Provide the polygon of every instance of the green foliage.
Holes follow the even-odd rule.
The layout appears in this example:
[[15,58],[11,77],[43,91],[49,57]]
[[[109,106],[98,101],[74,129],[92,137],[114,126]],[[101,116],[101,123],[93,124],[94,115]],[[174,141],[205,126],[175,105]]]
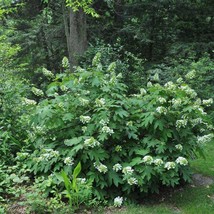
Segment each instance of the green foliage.
[[63,180],[66,190],[64,193],[69,200],[69,203],[71,210],[78,208],[80,204],[88,202],[91,197],[92,192],[91,189],[91,182],[88,182],[86,183],[85,179],[81,178],[78,179],[77,176],[80,174],[81,170],[81,163],[79,162],[75,168],[74,167],[73,174],[71,180],[70,179],[68,175],[63,171],[59,174],[57,174],[58,179],[62,181]]
[[198,156],[198,152],[202,154],[203,144],[211,140],[213,135],[209,133],[213,130],[204,111],[204,106],[212,104],[212,100],[205,102],[197,98],[196,92],[183,82],[179,80],[175,83],[169,82],[162,86],[154,81],[158,81],[158,74],[153,77],[153,85],[150,81],[138,94],[128,95],[126,85],[121,82],[121,74],[115,74],[115,63],[111,63],[104,71],[101,62],[101,55],[97,54],[93,60],[92,67],[85,69],[78,67],[75,73],[71,74],[66,73],[57,75],[55,79],[48,87],[46,93],[46,98],[40,101],[32,118],[30,141],[34,144],[36,149],[28,160],[28,165],[34,173],[43,173],[58,172],[63,169],[65,170],[64,177],[68,184],[66,189],[72,188],[69,179],[66,179],[66,174],[70,172],[70,165],[81,161],[82,165],[81,174],[84,174],[86,178],[93,181],[93,192],[98,198],[111,197],[120,194],[128,196],[132,193],[146,192],[151,191],[156,193],[161,185],[174,186],[184,181],[190,181],[191,172],[188,164],[189,160]]
[[214,6],[213,2],[209,0],[201,1],[193,1],[189,0],[185,1],[179,1],[161,0],[163,1],[139,0],[129,1],[125,0],[107,1],[108,0],[97,3],[96,11],[99,13],[101,18],[95,21],[90,21],[90,33],[95,37],[104,38],[105,41],[111,44],[116,42],[116,38],[120,37],[123,45],[125,49],[135,54],[140,54],[143,59],[147,59],[151,63],[162,61],[167,56],[172,56],[176,58],[179,56],[186,57],[193,53],[198,57],[201,57],[205,52],[212,53],[214,43],[211,38],[213,37],[213,24],[212,13]]
[[1,85],[0,90],[0,119],[1,117],[0,125],[1,129],[0,130],[0,138],[1,144],[0,151],[1,159],[8,163],[12,161],[12,159],[16,153],[21,150],[24,145],[27,145],[23,141],[25,140],[27,135],[26,130],[28,120],[27,119],[27,114],[31,108],[30,106],[23,105],[24,99],[22,98],[27,96],[29,92],[28,93],[29,88],[26,81],[20,80],[18,76],[12,72],[6,70],[5,69],[1,75],[0,82]]
[[23,189],[19,186],[25,184],[29,181],[29,177],[27,175],[27,170],[23,168],[21,168],[17,166],[9,167],[2,164],[1,166],[0,164],[0,202],[6,202],[10,199],[8,198],[18,198],[22,193],[23,195]]
[[21,48],[17,45],[12,46],[11,44],[7,42],[5,34],[4,36],[0,36],[0,65],[1,69],[5,69],[3,70],[10,68],[13,64],[14,66],[14,58],[17,54],[20,49]]
[[[194,55],[188,58],[176,58],[178,59],[167,58],[164,63],[158,65],[154,65],[152,66],[154,67],[147,72],[151,74],[149,75],[154,75],[155,72],[159,73],[160,77],[160,80],[163,84],[170,80],[174,81],[180,77],[181,77],[193,88],[194,88],[200,98],[207,99],[211,98],[214,99],[213,92],[214,88],[213,83],[214,75],[213,71],[214,65],[213,61],[210,55],[208,54],[204,54],[204,56],[198,59],[194,56]],[[213,106],[212,106],[205,107],[211,118],[214,118],[213,111]]]
[[97,41],[95,45],[91,45],[86,52],[81,58],[80,63],[81,67],[87,68],[96,53],[99,52],[101,53],[101,62],[103,69],[107,69],[109,65],[112,61],[116,63],[116,66],[115,71],[117,74],[122,73],[122,81],[129,86],[128,90],[130,91],[127,93],[133,93],[138,91],[142,85],[142,84],[146,84],[147,74],[144,68],[144,60],[143,60],[137,55],[125,50],[124,46],[121,44],[121,40],[119,38],[116,43],[114,45],[106,44],[102,41]]
[[69,212],[68,208],[65,203],[55,198],[47,198],[47,196],[38,188],[34,188],[32,189],[28,189],[28,191],[24,196],[26,197],[26,201],[20,202],[19,201],[19,205],[24,206],[28,214],[29,213],[36,213],[40,214],[47,213],[61,213],[68,214]]
[[66,0],[66,2],[67,6],[71,7],[73,10],[74,11],[78,11],[79,9],[83,9],[86,14],[89,14],[93,16],[94,17],[99,17],[99,16],[96,12],[91,6],[93,4],[93,0]]
[[0,144],[1,142],[0,151],[0,159],[6,163],[12,164],[14,160],[13,158],[17,152],[21,150],[24,145],[24,141],[26,138],[27,114],[32,107],[23,106],[23,102],[26,102],[23,98],[29,95],[29,83],[25,80],[20,78],[20,73],[22,70],[16,63],[15,59],[20,49],[20,47],[16,45],[12,45],[11,43],[7,42],[6,36],[0,36],[0,99]]

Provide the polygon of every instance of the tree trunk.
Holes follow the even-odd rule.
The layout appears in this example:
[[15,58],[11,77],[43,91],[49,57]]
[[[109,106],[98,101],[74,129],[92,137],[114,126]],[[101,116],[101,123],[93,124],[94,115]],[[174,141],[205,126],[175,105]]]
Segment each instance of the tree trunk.
[[63,7],[63,16],[65,29],[65,33],[67,42],[68,56],[70,64],[71,71],[73,70],[73,66],[77,66],[78,64],[78,57],[82,55],[83,55],[87,48],[87,31],[86,16],[83,10],[81,9],[78,11],[74,12],[71,8],[66,8],[64,4]]

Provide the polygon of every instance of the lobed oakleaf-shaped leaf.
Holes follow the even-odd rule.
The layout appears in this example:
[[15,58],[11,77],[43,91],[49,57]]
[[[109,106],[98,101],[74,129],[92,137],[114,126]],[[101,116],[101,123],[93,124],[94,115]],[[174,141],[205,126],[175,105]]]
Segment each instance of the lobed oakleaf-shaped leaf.
[[66,146],[73,146],[79,144],[83,139],[83,137],[76,137],[74,138],[65,140],[64,143]]

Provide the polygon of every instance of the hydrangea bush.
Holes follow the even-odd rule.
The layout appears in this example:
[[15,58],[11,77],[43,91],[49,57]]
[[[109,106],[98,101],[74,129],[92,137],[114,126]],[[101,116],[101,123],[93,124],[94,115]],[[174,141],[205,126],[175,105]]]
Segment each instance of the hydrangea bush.
[[[203,152],[203,145],[211,140],[213,136],[213,128],[204,110],[204,106],[212,104],[212,100],[204,101],[197,97],[197,93],[180,79],[175,83],[169,82],[164,85],[149,82],[145,87],[140,89],[138,94],[128,95],[126,85],[121,82],[121,74],[115,74],[115,63],[111,63],[107,70],[103,70],[100,61],[100,56],[98,53],[93,60],[91,67],[86,70],[78,67],[75,73],[65,73],[56,75],[44,94],[34,88],[33,90],[41,99],[32,118],[31,125],[32,129],[29,133],[29,137],[36,149],[29,159],[28,165],[35,173],[46,172],[44,173],[58,172],[62,169],[69,173],[78,162],[82,162],[82,177],[93,181],[94,194],[101,198],[107,196],[115,198],[115,206],[120,206],[122,202],[121,197],[126,197],[133,192],[158,192],[159,187],[163,185],[173,187],[183,181],[190,181],[190,173],[189,162]],[[54,77],[48,73],[49,76]]]

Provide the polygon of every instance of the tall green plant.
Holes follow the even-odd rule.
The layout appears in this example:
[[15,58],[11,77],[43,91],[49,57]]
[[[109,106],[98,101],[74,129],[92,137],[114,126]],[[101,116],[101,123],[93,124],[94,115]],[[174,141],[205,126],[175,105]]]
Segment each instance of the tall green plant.
[[80,161],[74,169],[71,178],[70,178],[64,170],[59,174],[57,174],[57,176],[62,182],[63,180],[66,190],[64,193],[69,200],[70,209],[73,210],[80,207],[79,206],[79,205],[84,202],[86,202],[90,199],[91,193],[91,184],[90,182],[86,183],[85,179],[79,178],[78,177],[81,171],[81,165]]

